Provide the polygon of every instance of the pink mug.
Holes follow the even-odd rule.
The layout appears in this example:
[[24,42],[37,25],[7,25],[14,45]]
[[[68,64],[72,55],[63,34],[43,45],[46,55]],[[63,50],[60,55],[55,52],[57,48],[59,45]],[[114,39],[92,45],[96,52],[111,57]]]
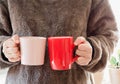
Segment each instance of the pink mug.
[[21,57],[21,64],[26,65],[43,65],[44,64],[45,50],[46,42],[46,38],[44,37],[36,37],[32,36],[30,37],[20,37],[20,43]]

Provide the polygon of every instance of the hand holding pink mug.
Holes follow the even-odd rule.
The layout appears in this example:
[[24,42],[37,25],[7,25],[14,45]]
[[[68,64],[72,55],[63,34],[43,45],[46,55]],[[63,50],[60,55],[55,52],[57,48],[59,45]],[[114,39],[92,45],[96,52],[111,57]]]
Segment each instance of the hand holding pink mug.
[[17,35],[15,35],[13,36],[7,40],[5,42],[4,40],[3,47],[3,52],[6,58],[11,62],[15,62],[20,61],[21,57],[19,56],[21,56],[20,51],[20,45],[19,47],[20,43],[19,36]]
[[13,37],[7,40],[3,43],[3,53],[4,53],[6,58],[11,62],[16,62],[21,60],[21,64],[26,65],[43,65],[44,63],[45,48],[46,42],[46,38],[44,37],[35,37],[31,36],[27,37],[20,37],[17,35],[13,35],[15,36],[11,36]]

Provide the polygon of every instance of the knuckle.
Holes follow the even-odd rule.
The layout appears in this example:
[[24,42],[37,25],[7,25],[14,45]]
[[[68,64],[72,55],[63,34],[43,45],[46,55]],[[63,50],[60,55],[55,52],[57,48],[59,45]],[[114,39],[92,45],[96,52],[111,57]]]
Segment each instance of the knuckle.
[[84,65],[88,65],[90,63],[88,61],[84,61],[83,64]]
[[5,53],[4,49],[3,51],[2,49],[2,53]]
[[11,55],[7,54],[5,54],[5,57],[9,59],[10,57],[11,59]]
[[88,65],[89,63],[90,62],[86,62],[85,65]]
[[76,38],[79,39],[80,39],[80,35],[79,37]]
[[75,62],[80,65],[82,64],[78,61]]
[[76,52],[76,55],[80,56],[79,52]]
[[80,38],[85,40],[85,39],[82,35]]
[[89,63],[91,61],[91,57],[90,60],[89,58],[87,62]]
[[88,47],[90,51],[92,51],[92,47],[90,46]]
[[3,44],[3,48],[7,46],[7,42],[4,42]]
[[2,51],[4,54],[6,49],[4,48],[3,48]]
[[76,52],[79,53],[80,52],[77,48]]
[[7,59],[11,62],[15,62],[15,60],[11,59]]
[[93,59],[89,56],[88,55],[87,60],[88,62],[92,60]]
[[81,49],[81,46],[83,45],[78,45],[78,49]]

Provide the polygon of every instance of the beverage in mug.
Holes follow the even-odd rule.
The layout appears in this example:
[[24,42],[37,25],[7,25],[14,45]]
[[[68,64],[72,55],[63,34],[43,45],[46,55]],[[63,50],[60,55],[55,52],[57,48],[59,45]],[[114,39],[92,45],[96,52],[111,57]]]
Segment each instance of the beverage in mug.
[[43,65],[44,64],[45,50],[46,42],[46,38],[44,37],[38,37],[30,36],[28,37],[20,37],[20,42],[21,56],[21,64],[26,65]]
[[77,61],[78,56],[73,56],[74,49],[75,47],[73,41],[73,37],[69,36],[64,36],[66,37],[49,37],[48,40],[49,56],[50,60],[50,64],[53,70],[66,70],[71,69],[72,62],[73,64],[76,59]]

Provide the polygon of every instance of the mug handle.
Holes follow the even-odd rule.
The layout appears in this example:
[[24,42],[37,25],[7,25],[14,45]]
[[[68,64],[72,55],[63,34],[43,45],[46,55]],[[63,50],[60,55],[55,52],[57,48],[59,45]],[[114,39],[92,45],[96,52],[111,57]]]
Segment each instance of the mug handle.
[[78,57],[75,53],[78,47],[79,46],[76,46],[74,45],[73,49],[74,47],[73,51],[73,55],[74,55],[72,62],[73,63],[77,60],[79,56]]

